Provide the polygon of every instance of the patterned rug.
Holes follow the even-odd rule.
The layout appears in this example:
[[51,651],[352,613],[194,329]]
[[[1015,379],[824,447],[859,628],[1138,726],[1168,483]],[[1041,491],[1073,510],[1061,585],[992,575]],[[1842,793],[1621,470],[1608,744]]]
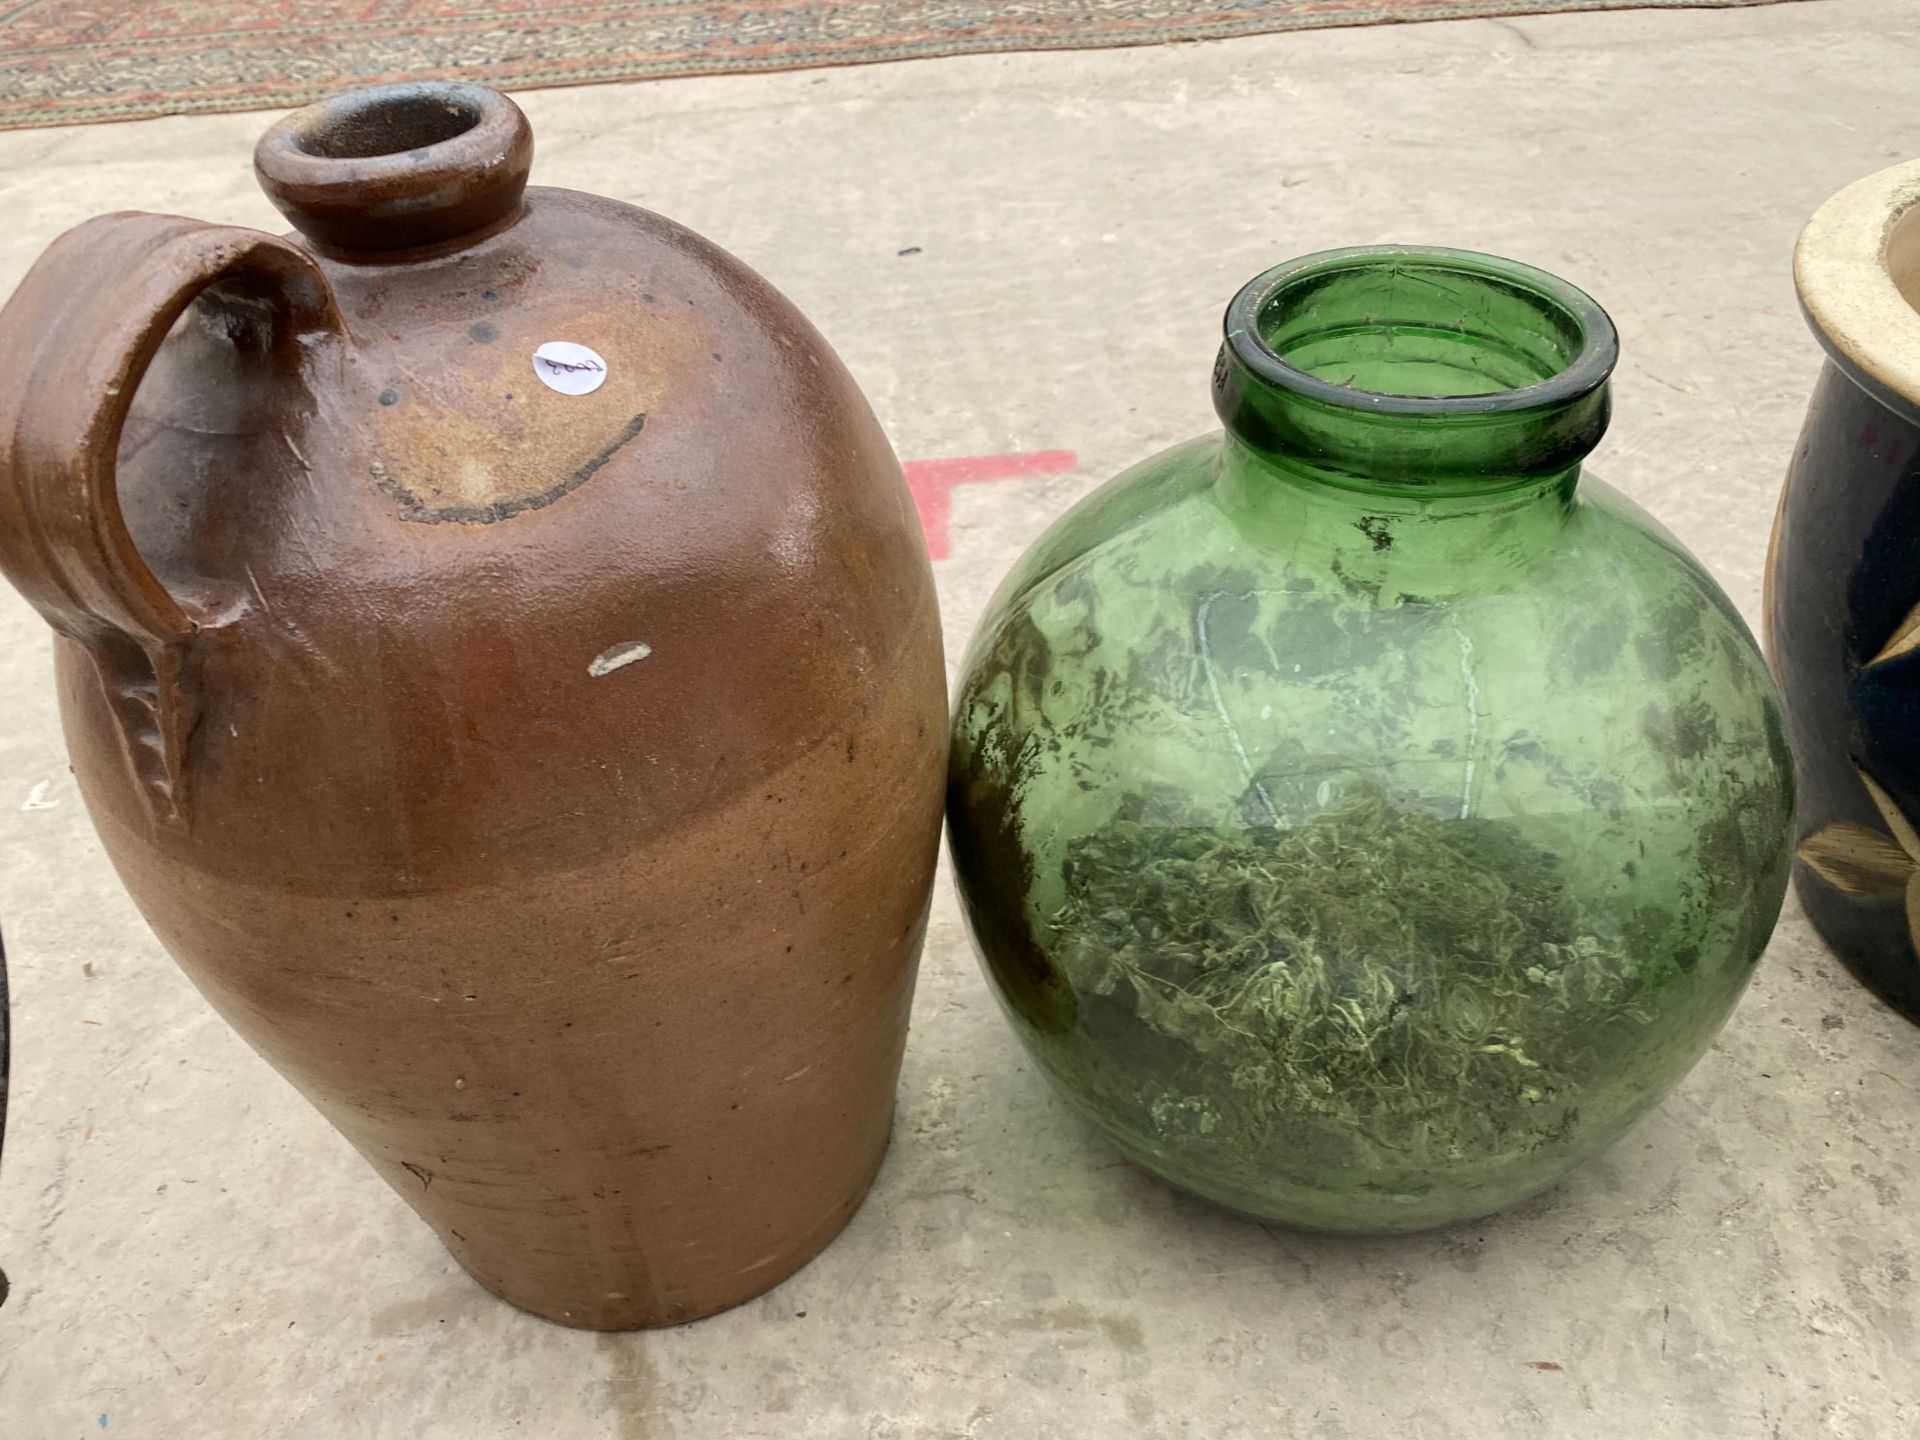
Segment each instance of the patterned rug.
[[835,65],[986,51],[1107,47],[1226,37],[1298,28],[1622,8],[1719,8],[1776,0],[1205,0],[1028,0],[1016,5],[969,0],[725,0],[189,0],[0,0],[0,128],[140,118],[163,114],[284,107],[355,85],[410,78],[465,78],[513,89],[668,76]]

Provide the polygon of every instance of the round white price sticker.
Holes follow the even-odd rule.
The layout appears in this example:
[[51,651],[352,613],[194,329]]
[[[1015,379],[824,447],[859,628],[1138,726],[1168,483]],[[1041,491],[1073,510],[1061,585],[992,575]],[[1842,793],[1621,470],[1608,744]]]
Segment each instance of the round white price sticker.
[[569,395],[585,395],[597,390],[607,378],[607,364],[600,355],[586,346],[568,341],[550,341],[540,345],[534,353],[532,362],[535,373],[550,389]]

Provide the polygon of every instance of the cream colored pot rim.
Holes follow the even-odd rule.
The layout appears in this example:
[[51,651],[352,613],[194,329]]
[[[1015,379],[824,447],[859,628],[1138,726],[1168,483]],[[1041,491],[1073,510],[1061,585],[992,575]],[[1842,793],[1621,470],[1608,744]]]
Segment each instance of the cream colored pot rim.
[[1801,234],[1795,251],[1795,280],[1803,309],[1835,360],[1888,395],[1882,397],[1920,407],[1920,257],[1920,159],[1879,171],[1841,190],[1817,210]]

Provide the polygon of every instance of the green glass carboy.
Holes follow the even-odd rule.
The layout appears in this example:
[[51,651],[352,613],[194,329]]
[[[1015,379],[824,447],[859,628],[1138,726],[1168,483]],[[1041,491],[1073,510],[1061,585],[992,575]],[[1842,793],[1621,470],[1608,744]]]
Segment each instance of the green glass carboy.
[[1315,254],[1260,276],[1231,302],[1212,390],[1225,431],[1175,447],[1120,475],[1071,510],[1028,551],[991,602],[964,662],[951,760],[950,837],[967,918],[1005,1010],[1042,1070],[1128,1157],[1170,1181],[1238,1210],[1316,1230],[1395,1233],[1481,1216],[1546,1187],[1646,1113],[1697,1061],[1739,997],[1775,923],[1787,875],[1792,776],[1772,682],[1745,625],[1713,579],[1647,514],[1579,469],[1606,428],[1616,332],[1592,299],[1546,273],[1493,257],[1435,249],[1372,248]]

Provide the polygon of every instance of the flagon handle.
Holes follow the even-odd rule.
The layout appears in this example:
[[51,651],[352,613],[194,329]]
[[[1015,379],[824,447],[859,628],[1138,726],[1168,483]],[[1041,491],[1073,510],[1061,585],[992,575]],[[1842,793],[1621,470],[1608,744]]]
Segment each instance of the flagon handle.
[[185,679],[188,651],[206,621],[169,593],[139,555],[123,518],[116,490],[116,459],[121,433],[141,377],[178,317],[209,285],[232,283],[256,299],[262,363],[295,366],[308,337],[342,331],[330,286],[311,255],[288,242],[257,231],[158,215],[122,213],[91,220],[60,237],[37,261],[0,313],[0,570],[54,628],[85,647],[98,666],[126,742],[128,758],[159,821],[184,821],[183,752],[198,707]]

